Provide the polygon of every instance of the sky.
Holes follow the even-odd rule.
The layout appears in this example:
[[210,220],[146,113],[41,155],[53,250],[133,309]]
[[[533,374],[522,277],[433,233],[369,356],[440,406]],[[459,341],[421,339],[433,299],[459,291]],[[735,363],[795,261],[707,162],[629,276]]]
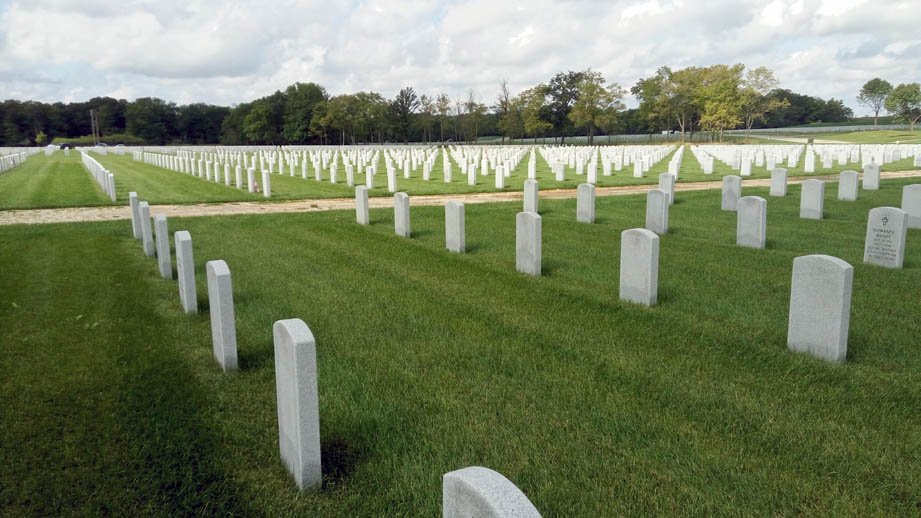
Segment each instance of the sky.
[[[332,95],[371,90],[390,98],[407,85],[422,94],[464,97],[471,88],[482,103],[493,104],[503,78],[515,93],[547,80],[559,71],[593,69],[627,89],[665,65],[673,68],[741,63],[750,68],[765,66],[773,71],[781,86],[803,94],[843,100],[858,116],[870,113],[855,100],[861,85],[877,76],[892,83],[921,82],[921,0],[654,0],[548,1],[464,0],[442,1],[392,0],[349,1],[329,0],[252,1],[248,0],[0,0],[0,99],[76,102],[99,96],[121,98],[156,97],[181,104],[200,102],[230,106],[271,94],[295,82],[318,82]],[[627,106],[636,106],[636,100],[627,95]]]

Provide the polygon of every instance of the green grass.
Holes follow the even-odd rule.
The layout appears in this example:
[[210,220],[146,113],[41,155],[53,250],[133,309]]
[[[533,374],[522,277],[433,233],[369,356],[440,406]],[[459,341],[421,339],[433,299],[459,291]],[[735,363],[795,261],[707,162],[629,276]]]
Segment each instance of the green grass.
[[873,131],[861,131],[845,133],[834,133],[811,135],[807,135],[811,138],[833,140],[861,144],[891,144],[895,143],[910,144],[917,144],[921,143],[921,130],[917,130],[913,132],[902,130],[877,130]]
[[108,205],[110,201],[104,192],[82,165],[78,153],[72,153],[70,157],[65,157],[59,152],[49,158],[42,154],[30,156],[21,166],[0,175],[0,210],[13,209]]
[[[160,280],[154,260],[144,257],[126,222],[0,227],[0,338],[0,409],[0,507],[9,515],[255,514],[328,516],[433,515],[440,513],[442,473],[470,465],[492,467],[512,479],[546,516],[716,514],[909,515],[921,507],[920,349],[917,287],[921,284],[921,233],[910,230],[904,271],[861,264],[867,210],[875,206],[899,204],[902,181],[890,180],[852,204],[835,200],[835,184],[828,184],[824,221],[798,219],[799,186],[791,186],[787,198],[769,198],[768,250],[734,247],[735,214],[719,211],[719,191],[680,193],[671,211],[671,231],[661,239],[659,307],[642,308],[617,301],[619,233],[644,224],[643,196],[599,198],[596,225],[576,224],[574,200],[542,202],[544,275],[535,279],[514,272],[514,218],[520,203],[467,206],[467,255],[444,252],[442,207],[412,208],[413,239],[394,237],[392,210],[372,210],[372,226],[357,226],[352,211],[170,220],[170,231],[188,229],[193,236],[201,315],[182,315],[175,282]],[[278,459],[271,325],[282,318],[303,318],[317,337],[324,489],[297,493]],[[785,339],[792,259],[813,252],[841,257],[855,266],[848,364],[832,365],[786,351]],[[224,375],[212,359],[203,264],[224,258],[232,269],[241,373]],[[745,188],[745,194],[768,195],[765,189]]]

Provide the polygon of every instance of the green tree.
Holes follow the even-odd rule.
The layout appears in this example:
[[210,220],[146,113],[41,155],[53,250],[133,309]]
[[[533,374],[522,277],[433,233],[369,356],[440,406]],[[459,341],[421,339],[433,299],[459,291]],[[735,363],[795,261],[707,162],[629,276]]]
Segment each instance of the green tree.
[[438,112],[440,135],[440,141],[444,143],[444,126],[450,114],[452,103],[450,97],[443,93],[440,93],[435,103],[437,114]]
[[46,136],[45,132],[40,130],[36,135],[35,137],[35,141],[37,146],[43,146],[47,143],[48,139],[47,134]]
[[540,84],[532,88],[526,90],[517,95],[518,102],[521,106],[521,116],[524,133],[533,137],[544,137],[553,127],[552,123],[543,117],[549,112],[547,102],[547,95],[548,89],[547,85]]
[[568,116],[575,126],[585,126],[588,139],[588,144],[592,146],[595,128],[609,126],[616,116],[616,112],[624,108],[622,101],[624,92],[619,85],[613,84],[609,86],[605,86],[605,80],[601,73],[589,70],[583,72],[582,79],[579,84],[577,97]]
[[741,124],[741,106],[740,85],[744,65],[738,64],[733,66],[721,65],[715,65],[700,70],[700,80],[695,90],[698,105],[702,107],[700,122],[702,129],[720,134],[718,139],[722,140],[723,131]]
[[424,94],[419,99],[419,113],[417,119],[419,125],[422,130],[422,134],[424,142],[428,143],[431,138],[431,134],[436,108],[432,99],[428,96]]
[[315,83],[298,83],[286,87],[284,94],[283,123],[282,134],[286,142],[292,144],[306,144],[310,136],[310,124],[312,120],[314,108],[320,103],[325,101],[328,97],[326,90],[321,86]]
[[904,120],[910,124],[910,131],[914,131],[915,125],[921,117],[921,85],[916,82],[907,84],[900,84],[892,90],[886,99],[885,104],[887,111],[896,114],[899,118]]
[[877,124],[878,114],[884,106],[888,96],[893,89],[892,85],[887,81],[880,78],[874,78],[867,82],[861,89],[857,97],[859,103],[871,109],[874,114],[874,128]]
[[775,110],[788,107],[790,103],[785,98],[769,97],[769,93],[777,87],[778,82],[774,77],[773,72],[765,67],[758,67],[747,72],[741,83],[740,98],[743,122],[749,135],[755,122],[764,120],[767,114]]
[[157,98],[146,97],[138,99],[128,104],[125,114],[127,132],[142,139],[149,144],[159,145],[169,143],[175,135],[176,105]]
[[578,95],[579,85],[583,78],[584,72],[569,71],[565,73],[558,73],[549,81],[547,93],[549,116],[547,117],[560,137],[560,144],[564,143],[565,137],[574,134],[574,127],[569,115]]
[[259,99],[253,102],[251,107],[243,122],[243,132],[251,142],[259,144],[270,144],[277,145],[283,143],[283,135],[285,96],[277,90],[273,95]]
[[391,111],[393,118],[393,125],[398,137],[407,143],[409,135],[409,131],[413,115],[419,106],[419,100],[413,88],[411,87],[404,87],[397,95],[391,103]]

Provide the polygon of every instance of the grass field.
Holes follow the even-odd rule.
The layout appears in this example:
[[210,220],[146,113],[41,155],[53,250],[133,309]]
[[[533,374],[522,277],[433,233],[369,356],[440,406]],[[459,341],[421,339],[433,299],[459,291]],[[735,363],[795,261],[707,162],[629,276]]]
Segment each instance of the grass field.
[[0,210],[9,209],[42,208],[74,206],[90,206],[111,204],[110,200],[81,164],[77,152],[67,159],[61,152],[53,157],[47,157],[42,154],[32,155],[21,166],[0,175]]
[[[599,198],[597,225],[575,224],[575,201],[542,202],[544,275],[535,279],[514,272],[514,219],[519,203],[467,206],[467,255],[443,252],[443,208],[412,208],[413,239],[394,237],[392,210],[372,210],[372,226],[357,226],[352,211],[170,220],[170,232],[187,228],[193,237],[201,314],[182,315],[175,282],[162,280],[131,234],[129,222],[0,227],[0,344],[0,409],[0,507],[6,515],[152,515],[207,514],[344,516],[437,515],[441,508],[441,474],[473,464],[494,468],[514,481],[546,516],[673,515],[910,515],[921,507],[921,383],[917,286],[921,285],[921,233],[910,230],[904,271],[861,265],[867,210],[878,205],[898,205],[903,181],[892,180],[853,203],[838,202],[829,183],[823,222],[798,219],[799,186],[783,199],[769,198],[767,251],[734,247],[735,214],[719,211],[719,191],[681,193],[671,211],[671,231],[661,239],[659,307],[642,308],[617,301],[619,232],[644,224],[643,196]],[[271,325],[282,318],[303,318],[317,337],[324,488],[297,494],[278,456]],[[792,259],[813,252],[841,257],[855,266],[848,364],[832,365],[786,351],[785,340]],[[203,265],[211,259],[225,259],[232,270],[241,372],[224,376],[212,358]],[[745,194],[768,195],[765,189],[745,188]]]
[[875,131],[861,131],[846,133],[836,133],[809,135],[811,138],[834,140],[852,143],[863,144],[892,144],[896,143],[907,144],[921,144],[921,130],[917,130],[913,132],[906,131],[886,130],[879,130]]

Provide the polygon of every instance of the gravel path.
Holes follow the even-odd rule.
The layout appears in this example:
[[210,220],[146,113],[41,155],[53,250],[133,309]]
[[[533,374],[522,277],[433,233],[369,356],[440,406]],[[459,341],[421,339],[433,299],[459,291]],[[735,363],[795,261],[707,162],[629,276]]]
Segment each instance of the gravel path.
[[[299,200],[273,203],[237,202],[214,204],[151,205],[151,213],[162,213],[170,217],[187,217],[320,211],[333,210],[350,210],[354,208],[354,198],[337,198],[335,199]],[[105,206],[49,209],[12,210],[0,211],[0,225],[111,221],[131,218],[128,206]],[[523,192],[506,192],[411,196],[412,206],[441,206],[452,199],[468,204],[523,200]],[[644,193],[656,186],[652,185],[601,187],[596,189],[596,196],[612,196]],[[723,187],[721,181],[681,183],[675,185],[678,192],[716,189]],[[541,200],[576,198],[576,189],[540,190]],[[369,197],[369,208],[384,208],[393,206],[393,197]],[[881,175],[883,179],[921,176],[921,171],[906,171],[902,172],[885,172]],[[765,178],[743,180],[743,187],[769,187],[770,180]],[[837,175],[790,178],[787,184],[797,184],[809,178],[837,181]]]

